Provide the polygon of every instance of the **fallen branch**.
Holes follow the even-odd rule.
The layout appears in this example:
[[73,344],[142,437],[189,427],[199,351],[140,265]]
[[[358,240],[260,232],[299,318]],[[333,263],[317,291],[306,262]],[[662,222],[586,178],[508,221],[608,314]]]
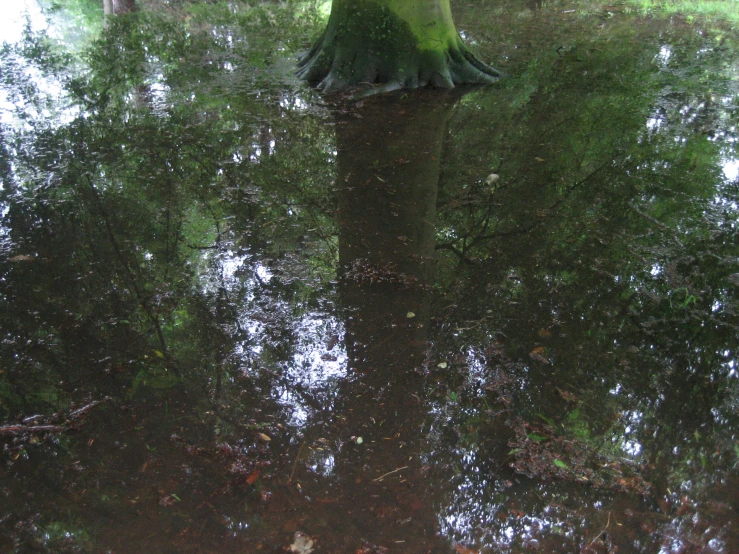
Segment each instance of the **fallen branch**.
[[[18,435],[26,433],[33,433],[62,432],[68,430],[73,420],[81,417],[94,407],[102,403],[102,401],[94,401],[86,405],[71,412],[66,421],[67,425],[53,425],[49,424],[43,425],[12,424],[0,426],[0,435],[6,434],[13,435]],[[39,418],[41,416],[34,416],[23,421]]]
[[33,433],[56,432],[66,431],[67,427],[58,425],[39,425],[35,426],[18,424],[19,425],[10,425],[0,426],[0,434],[14,434]]

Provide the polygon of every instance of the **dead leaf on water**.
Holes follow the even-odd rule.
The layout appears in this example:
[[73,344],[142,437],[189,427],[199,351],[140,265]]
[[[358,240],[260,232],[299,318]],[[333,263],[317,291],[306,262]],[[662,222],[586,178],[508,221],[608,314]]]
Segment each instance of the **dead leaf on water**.
[[539,163],[542,163],[546,161],[545,159],[538,157],[533,158]]
[[546,352],[546,348],[543,346],[538,346],[532,350],[529,354],[530,357],[535,360],[545,364],[545,365],[549,365],[549,360],[545,357]]
[[264,433],[259,433],[259,435],[260,439],[266,442],[268,442],[272,440],[271,437]]
[[407,318],[411,318],[415,317],[416,314],[413,312],[409,311],[406,316]]
[[557,387],[556,389],[559,395],[565,400],[569,402],[579,402],[579,398],[575,395],[569,391],[563,390]]
[[33,256],[20,254],[22,255],[17,255],[10,258],[9,259],[8,261],[13,262],[23,262],[32,261],[35,259]]
[[301,531],[297,531],[294,536],[294,542],[289,546],[289,551],[295,554],[309,554],[313,553],[314,543],[313,539]]
[[485,183],[490,186],[491,185],[495,184],[500,178],[498,174],[492,173],[485,178]]

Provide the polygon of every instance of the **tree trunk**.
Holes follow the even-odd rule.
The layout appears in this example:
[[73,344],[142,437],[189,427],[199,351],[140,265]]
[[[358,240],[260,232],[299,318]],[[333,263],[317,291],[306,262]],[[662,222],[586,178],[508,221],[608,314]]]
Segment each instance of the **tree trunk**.
[[327,28],[313,47],[299,62],[298,77],[317,84],[321,90],[335,90],[355,85],[382,83],[381,91],[430,85],[443,88],[452,88],[457,84],[484,84],[494,82],[501,74],[495,69],[477,60],[464,44],[454,25],[449,0],[334,0]]
[[131,12],[136,11],[136,0],[103,0],[104,16],[114,15],[118,15]]

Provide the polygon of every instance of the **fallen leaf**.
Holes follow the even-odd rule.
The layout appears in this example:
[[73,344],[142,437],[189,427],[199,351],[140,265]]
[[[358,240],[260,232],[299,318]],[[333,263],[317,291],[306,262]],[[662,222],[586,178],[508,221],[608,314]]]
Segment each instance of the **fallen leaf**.
[[406,316],[407,318],[411,318],[415,317],[416,314],[413,312],[409,311]]
[[558,459],[554,459],[553,462],[556,466],[560,468],[567,469],[568,467],[566,463]]
[[442,362],[438,364],[437,367],[442,369],[446,369],[448,365],[447,362]]
[[250,474],[246,479],[246,483],[250,485],[253,485],[258,479],[260,475],[260,470],[256,470]]
[[539,157],[535,157],[534,159],[539,163],[542,163],[546,161],[546,160]]
[[13,262],[20,262],[33,261],[35,258],[32,256],[28,255],[24,255],[20,254],[22,255],[17,255],[10,258],[9,259],[8,261]]
[[313,552],[314,542],[310,537],[301,531],[297,531],[294,536],[294,542],[289,546],[289,551],[295,554],[310,554]]
[[163,507],[170,507],[174,505],[180,499],[173,495],[161,495],[158,504]]
[[549,365],[549,360],[545,356],[546,352],[546,348],[542,346],[538,346],[532,350],[529,354],[530,357],[535,360],[545,364],[545,365]]
[[559,388],[555,388],[560,396],[565,400],[569,402],[579,402],[579,400],[577,396],[570,392]]
[[500,178],[498,174],[493,173],[489,175],[486,177],[485,182],[488,185],[492,185],[496,183]]
[[263,441],[268,442],[272,440],[271,437],[263,433],[259,433],[259,436]]

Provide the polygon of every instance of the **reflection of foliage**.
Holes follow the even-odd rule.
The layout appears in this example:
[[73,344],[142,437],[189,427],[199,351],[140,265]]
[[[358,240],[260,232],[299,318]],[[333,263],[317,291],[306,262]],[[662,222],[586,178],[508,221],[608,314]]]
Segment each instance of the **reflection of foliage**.
[[[289,260],[295,251],[314,253],[311,267],[325,278],[332,278],[336,255],[326,216],[331,210],[331,134],[321,123],[301,115],[303,101],[285,89],[289,69],[282,63],[284,40],[301,40],[309,9],[263,4],[234,9],[218,4],[204,11],[196,5],[186,20],[175,11],[116,18],[104,35],[77,63],[46,40],[31,36],[17,47],[6,46],[2,64],[3,83],[29,127],[4,127],[5,157],[14,161],[4,166],[4,220],[14,244],[8,255],[32,253],[28,261],[9,263],[6,267],[8,303],[2,317],[7,319],[8,345],[23,352],[18,362],[1,376],[5,413],[21,411],[25,402],[42,407],[41,382],[63,380],[75,388],[82,374],[92,371],[113,386],[111,378],[141,376],[140,363],[160,359],[171,373],[223,365],[227,349],[213,348],[229,335],[214,320],[226,316],[226,305],[246,292],[224,282],[223,264],[237,264],[252,277],[243,284],[271,289],[273,295],[315,295],[311,276],[284,288],[259,283],[256,268],[270,264],[272,273]],[[67,109],[60,122],[47,99],[46,88],[33,85],[35,70],[65,87]],[[232,86],[258,86],[251,79],[262,79],[263,96],[233,95]],[[204,291],[192,286],[193,277],[205,274],[215,280]],[[247,67],[262,67],[257,71],[232,70],[239,59]],[[23,289],[33,282],[37,296]],[[315,147],[298,149],[299,143],[311,143]],[[275,20],[264,30],[265,17]],[[45,290],[60,291],[48,299]]]
[[[486,59],[507,56],[510,77],[493,90],[476,91],[462,99],[451,124],[442,172],[437,219],[438,260],[429,365],[442,415],[438,459],[460,456],[453,475],[455,510],[470,494],[468,521],[497,506],[481,544],[501,529],[525,530],[528,521],[548,520],[570,534],[576,552],[586,514],[555,501],[597,495],[605,503],[652,483],[653,497],[679,534],[691,533],[691,514],[720,519],[728,512],[704,508],[736,462],[737,206],[738,186],[722,171],[726,161],[736,161],[736,75],[733,37],[719,28],[645,21],[591,10],[569,16],[557,10],[534,11],[515,2],[518,23],[468,21],[461,24],[473,37],[500,32],[501,40],[480,45]],[[293,80],[289,53],[306,43],[315,26],[309,5],[215,2],[117,19],[91,49],[78,57],[62,52],[45,38],[29,36],[22,45],[5,47],[0,58],[3,88],[21,108],[3,128],[0,149],[0,276],[2,280],[0,418],[58,410],[91,392],[131,398],[147,386],[176,394],[175,384],[196,384],[212,402],[191,436],[215,429],[225,435],[257,430],[257,409],[280,395],[320,410],[334,401],[335,389],[318,392],[294,380],[298,356],[320,344],[328,358],[342,335],[332,286],[337,258],[336,141],[319,102]],[[556,478],[548,507],[507,469],[509,441],[514,441],[513,463],[525,474]],[[392,268],[358,265],[349,273],[355,280],[397,286],[413,284]],[[254,476],[253,453],[268,463],[268,446],[244,438],[237,473],[241,482]],[[154,392],[156,408],[137,413],[164,425],[169,404]],[[690,480],[692,497],[684,503],[679,485]],[[582,476],[611,492],[607,494],[580,481]],[[328,453],[313,462],[330,466]]]
[[[497,476],[501,470],[473,452],[486,447],[492,460],[503,456],[501,414],[511,425],[514,467],[529,476],[556,478],[577,487],[581,475],[615,490],[645,492],[647,482],[663,513],[678,509],[680,485],[689,481],[700,498],[717,494],[712,484],[727,478],[733,455],[732,435],[737,426],[735,373],[737,320],[736,184],[724,168],[736,162],[736,69],[725,57],[736,46],[722,28],[699,23],[700,33],[683,33],[680,24],[654,20],[648,29],[637,19],[605,18],[599,26],[609,37],[586,30],[588,16],[561,18],[557,37],[545,32],[547,43],[539,45],[535,28],[558,16],[546,12],[523,23],[521,30],[504,30],[515,73],[494,92],[482,91],[464,98],[452,122],[440,188],[438,278],[447,294],[439,304],[434,359],[449,359],[462,381],[459,433],[478,446],[465,451],[472,473],[477,463]],[[513,46],[529,40],[543,53],[533,59],[517,58]],[[485,401],[493,390],[502,409],[491,410]],[[513,384],[493,384],[501,370],[509,375]],[[607,472],[603,464],[619,462],[622,474]],[[465,490],[485,485],[464,483]],[[487,425],[478,416],[489,414]]]
[[644,13],[654,16],[674,15],[676,14],[684,16],[688,22],[695,23],[697,18],[716,18],[720,20],[724,19],[734,22],[739,21],[739,9],[734,1],[730,0],[629,0],[633,5]]
[[509,453],[513,458],[511,465],[516,471],[532,478],[548,480],[557,479],[588,484],[596,488],[604,488],[627,492],[635,492],[643,496],[650,494],[650,485],[639,475],[640,469],[631,466],[625,457],[616,457],[609,451],[608,445],[596,445],[589,441],[589,433],[586,426],[571,412],[567,418],[570,425],[569,433],[559,434],[549,425],[528,423],[515,417],[510,423],[514,431],[514,437],[509,443],[512,449]]

